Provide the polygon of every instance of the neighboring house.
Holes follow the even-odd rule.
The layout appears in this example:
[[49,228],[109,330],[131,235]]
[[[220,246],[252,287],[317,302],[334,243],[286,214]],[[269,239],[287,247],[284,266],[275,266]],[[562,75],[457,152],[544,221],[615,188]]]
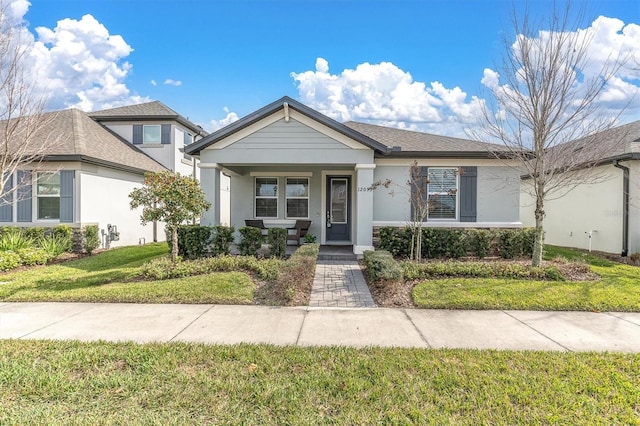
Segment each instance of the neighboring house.
[[[544,223],[546,243],[563,246],[581,248],[625,255],[640,252],[640,120],[590,136],[588,142],[600,146],[601,156],[589,178],[590,182],[567,188],[560,196],[545,202],[545,216]],[[521,216],[525,225],[534,226],[534,199],[527,190],[529,180],[523,179],[523,186]]]
[[[497,228],[522,226],[519,216],[519,175],[512,160],[498,159],[503,147],[473,141],[352,122],[341,124],[290,98],[285,97],[186,147],[184,152],[200,158],[201,184],[213,206],[202,218],[201,224],[219,224],[221,219],[219,194],[222,174],[231,175],[231,226],[242,227],[245,219],[262,219],[267,226],[289,227],[298,219],[313,220],[311,231],[321,244],[352,245],[356,254],[372,248],[374,226],[404,226],[410,219],[411,211],[407,183],[410,166],[415,160],[429,178],[428,195],[432,208],[424,226]],[[394,195],[384,188],[370,190],[374,182],[387,179],[393,182]]]
[[46,125],[32,140],[47,140],[46,152],[38,152],[43,161],[26,164],[11,177],[11,186],[17,190],[9,195],[0,206],[0,226],[54,226],[58,224],[68,224],[76,228],[89,224],[98,224],[104,236],[111,229],[119,232],[119,240],[111,242],[110,246],[128,245],[165,239],[163,224],[144,226],[140,225],[140,212],[129,209],[129,193],[142,184],[145,171],[175,170],[191,175],[194,169],[194,160],[186,157],[180,151],[189,140],[184,134],[205,136],[201,129],[159,102],[144,104],[90,113],[72,109],[49,113],[45,117]]

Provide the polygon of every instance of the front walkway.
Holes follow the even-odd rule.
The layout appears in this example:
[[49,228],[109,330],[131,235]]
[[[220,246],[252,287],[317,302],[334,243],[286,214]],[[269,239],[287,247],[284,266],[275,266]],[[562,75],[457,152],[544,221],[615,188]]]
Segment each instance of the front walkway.
[[376,306],[357,261],[353,260],[325,260],[319,259],[316,265],[316,270],[309,305],[311,307],[331,307],[354,308],[372,308]]

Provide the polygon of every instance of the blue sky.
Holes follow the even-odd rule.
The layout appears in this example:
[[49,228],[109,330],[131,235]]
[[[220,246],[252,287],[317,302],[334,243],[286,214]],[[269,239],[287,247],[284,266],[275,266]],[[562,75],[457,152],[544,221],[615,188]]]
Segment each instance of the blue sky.
[[[510,19],[512,1],[469,0],[465,1],[395,1],[231,0],[227,1],[165,0],[31,0],[22,23],[33,36],[42,64],[43,79],[50,80],[53,106],[60,108],[71,106],[92,110],[157,99],[209,130],[241,117],[286,94],[341,120],[351,119],[441,133],[458,134],[478,102],[487,93],[481,82],[486,68],[493,69],[504,50],[502,36],[512,37]],[[628,48],[640,53],[640,2],[636,0],[602,0],[585,2],[584,29],[601,16],[621,20],[618,30],[609,31],[612,46],[619,46],[623,35]],[[532,16],[544,16],[552,9],[551,1],[529,1]],[[640,100],[635,100],[623,121],[640,119]],[[626,82],[640,93],[640,71],[626,76]],[[404,94],[390,101],[387,93],[397,93],[400,86]],[[337,89],[347,94],[340,99],[331,98]],[[430,104],[430,109],[416,106],[421,102]]]

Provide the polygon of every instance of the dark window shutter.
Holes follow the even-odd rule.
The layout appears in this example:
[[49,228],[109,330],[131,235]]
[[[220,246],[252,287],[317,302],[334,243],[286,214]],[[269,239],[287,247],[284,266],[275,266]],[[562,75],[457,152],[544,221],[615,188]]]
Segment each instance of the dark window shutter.
[[164,144],[170,144],[171,142],[171,133],[170,135],[171,129],[171,125],[167,124],[163,124],[162,126],[161,124],[161,143]]
[[13,222],[13,194],[11,193],[7,194],[7,193],[11,191],[13,187],[13,175],[9,175],[3,189],[2,193],[7,195],[0,198],[0,222]]
[[[419,167],[418,175],[420,180],[420,185],[422,185],[422,196],[425,201],[428,196],[427,191],[428,171],[428,167]],[[415,218],[414,205],[412,201],[416,195],[417,189],[413,183],[411,186],[411,198],[410,203],[411,213],[411,219],[414,220]],[[427,218],[424,219],[427,220]]]
[[18,200],[17,203],[17,222],[32,222],[32,173],[29,171],[18,171],[17,174],[17,191],[16,191]]
[[73,222],[74,204],[74,185],[75,171],[60,171],[60,222]]
[[477,222],[477,167],[463,167],[460,176],[459,200],[460,204],[460,222]]
[[143,126],[141,125],[133,125],[133,144],[142,144],[143,142]]

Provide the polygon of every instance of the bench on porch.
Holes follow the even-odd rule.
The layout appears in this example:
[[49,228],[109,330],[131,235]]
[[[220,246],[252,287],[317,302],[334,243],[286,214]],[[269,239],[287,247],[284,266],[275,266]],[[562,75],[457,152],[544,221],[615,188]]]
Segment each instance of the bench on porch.
[[[288,232],[287,241],[297,241],[297,243],[300,247],[302,238],[307,234],[312,223],[312,220],[296,220],[296,221],[293,227],[287,228]],[[290,233],[289,231],[295,231],[294,233]]]

